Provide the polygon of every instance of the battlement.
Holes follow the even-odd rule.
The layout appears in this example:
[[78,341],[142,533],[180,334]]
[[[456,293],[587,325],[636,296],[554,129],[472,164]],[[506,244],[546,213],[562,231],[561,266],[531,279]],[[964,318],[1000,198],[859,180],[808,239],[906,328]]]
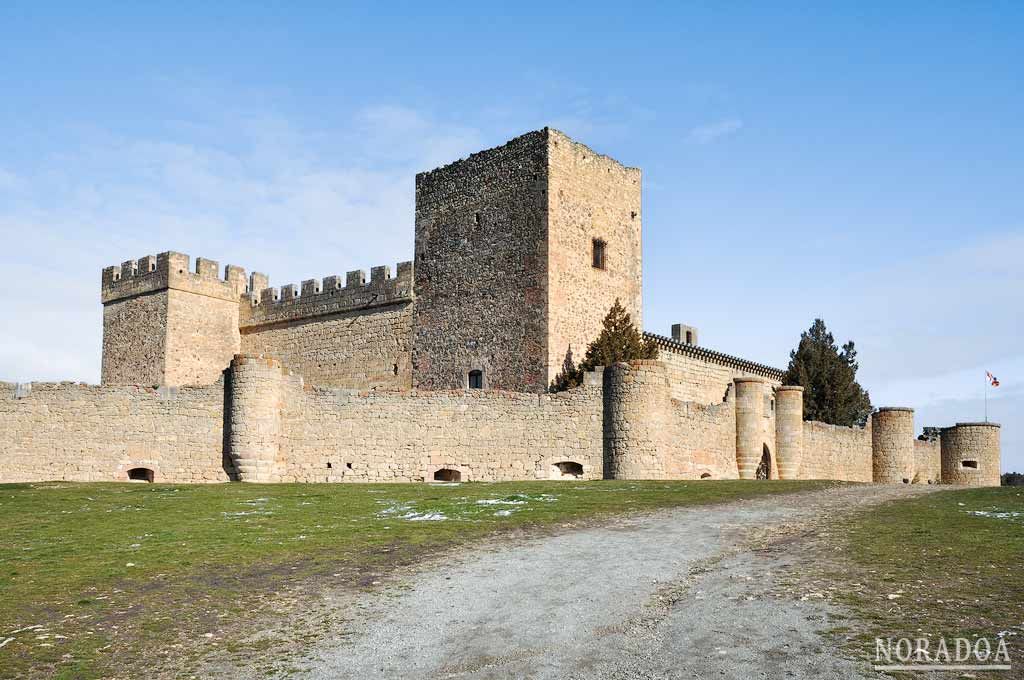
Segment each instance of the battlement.
[[734,369],[742,370],[780,383],[785,372],[780,369],[726,354],[693,344],[688,344],[667,337],[652,333],[644,332],[646,338],[654,341],[659,350],[672,352],[727,366]]
[[105,304],[118,300],[167,289],[181,290],[224,300],[237,301],[246,288],[246,274],[243,268],[232,265],[225,266],[223,277],[219,275],[219,262],[199,257],[195,259],[194,271],[190,265],[190,255],[170,251],[123,262],[120,266],[109,266],[102,270],[101,285],[101,302]]
[[266,286],[269,281],[265,275],[254,273],[240,313],[240,328],[246,328],[377,307],[413,300],[413,263],[407,261],[398,263],[394,276],[388,266],[371,267],[369,281],[364,270],[349,271],[343,279],[337,275],[326,276],[321,280],[311,279],[303,281],[301,285],[289,284],[279,288]]

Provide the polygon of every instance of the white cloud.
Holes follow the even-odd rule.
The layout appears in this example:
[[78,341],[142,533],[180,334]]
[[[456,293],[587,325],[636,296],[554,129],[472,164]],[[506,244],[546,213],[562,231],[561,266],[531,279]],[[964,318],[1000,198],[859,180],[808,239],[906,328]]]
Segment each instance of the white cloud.
[[743,124],[742,120],[735,118],[731,118],[695,127],[690,130],[688,134],[688,138],[691,142],[699,144],[709,144],[721,138],[735,134],[743,128]]

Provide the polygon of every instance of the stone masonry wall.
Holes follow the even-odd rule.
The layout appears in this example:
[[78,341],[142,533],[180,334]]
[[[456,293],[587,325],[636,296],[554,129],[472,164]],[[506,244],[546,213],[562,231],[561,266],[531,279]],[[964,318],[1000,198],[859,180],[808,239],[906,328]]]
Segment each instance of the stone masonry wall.
[[722,403],[732,388],[733,379],[737,377],[763,377],[773,388],[781,384],[782,371],[696,346],[687,346],[665,337],[645,332],[645,337],[655,340],[659,350],[658,359],[666,364],[672,397],[681,401],[690,401],[703,404]]
[[553,478],[561,474],[554,465],[568,460],[582,465],[584,479],[602,478],[602,390],[600,385],[587,385],[559,394],[534,394],[479,390],[459,390],[428,392],[357,392],[316,388],[290,389],[285,391],[282,424],[281,457],[285,462],[283,481],[322,482],[401,482],[430,481],[438,469],[458,470],[462,481],[489,481]]
[[230,362],[232,356],[239,351],[240,339],[238,320],[239,312],[238,299],[226,300],[179,290],[167,290],[167,329],[165,374],[163,384],[170,385],[205,385],[216,381]]
[[941,448],[939,440],[929,440],[914,439],[915,470],[914,483],[939,483],[941,479]]
[[267,276],[256,274],[240,309],[241,353],[274,356],[313,385],[356,389],[411,388],[411,346],[413,299],[413,270],[411,262],[399,262],[394,277],[389,266],[372,267],[369,279],[363,270],[349,271],[344,278],[336,275],[303,281],[301,287],[291,284],[277,288],[266,286]]
[[156,482],[186,483],[228,481],[230,465],[226,468],[223,453],[224,389],[223,381],[207,386],[172,389],[128,386],[96,386],[73,383],[35,383],[21,388],[22,398],[15,398],[19,388],[10,383],[0,383],[0,482],[59,480],[78,481],[128,481],[128,469],[142,467],[154,470]]
[[977,486],[1000,486],[1000,441],[1001,425],[989,422],[975,422],[973,423],[958,423],[952,427],[946,427],[941,430],[941,483]]
[[101,370],[101,380],[103,384],[129,384],[153,386],[164,384],[164,376],[166,345],[166,327],[168,296],[164,292],[144,294],[107,303],[103,308],[103,344]]
[[[638,328],[642,328],[641,306],[641,170],[626,167],[609,157],[599,154],[555,130],[548,130],[548,295],[549,323],[547,334],[548,359],[546,380],[550,382],[561,369],[567,351],[571,345],[577,362],[601,330],[603,318],[618,298]],[[593,242],[596,238],[605,242],[605,268],[593,267]]]
[[873,452],[873,481],[877,483],[911,483],[914,476],[915,461],[914,438],[914,418],[913,409],[902,407],[881,407],[871,415],[872,448]]
[[[675,413],[671,409],[668,385],[664,364],[653,360],[619,362],[604,370],[605,419],[604,424],[605,459],[605,477],[613,479],[664,479],[670,474],[666,461],[680,444],[672,438]],[[690,473],[691,461],[683,456],[675,456],[672,470],[683,477]]]
[[415,306],[413,328],[413,385],[421,389],[449,389],[466,387],[469,370],[483,370],[485,387],[538,393],[547,387],[547,230],[547,134],[544,130],[525,134],[504,145],[416,176],[415,273]]
[[103,384],[178,385],[204,385],[216,382],[239,347],[239,302],[246,285],[245,271],[239,267],[227,265],[221,277],[218,262],[196,257],[194,271],[186,254],[166,252],[125,262],[118,267],[107,267],[102,271],[101,300],[104,305],[104,334],[101,380]]
[[738,470],[736,458],[736,426],[734,401],[708,405],[691,402],[682,402],[673,399],[670,426],[666,440],[666,477],[674,479],[738,479]]
[[798,479],[831,479],[847,481],[872,482],[872,436],[870,428],[843,427],[814,421],[804,421],[803,426],[803,449]]
[[395,388],[408,390],[411,386],[411,342],[413,307],[411,301],[370,309],[244,328],[241,338],[241,353],[267,354],[277,357],[312,384],[319,386],[359,389]]

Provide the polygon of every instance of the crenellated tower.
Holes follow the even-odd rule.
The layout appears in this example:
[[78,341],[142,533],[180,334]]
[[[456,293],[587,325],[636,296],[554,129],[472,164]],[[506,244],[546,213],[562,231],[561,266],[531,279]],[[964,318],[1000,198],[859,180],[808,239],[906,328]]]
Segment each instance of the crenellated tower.
[[101,378],[103,384],[172,385],[210,384],[216,381],[239,349],[239,300],[246,288],[246,275],[242,268],[228,265],[220,277],[218,262],[197,257],[193,271],[188,254],[166,252],[105,268],[102,273],[101,298],[103,305],[103,346]]

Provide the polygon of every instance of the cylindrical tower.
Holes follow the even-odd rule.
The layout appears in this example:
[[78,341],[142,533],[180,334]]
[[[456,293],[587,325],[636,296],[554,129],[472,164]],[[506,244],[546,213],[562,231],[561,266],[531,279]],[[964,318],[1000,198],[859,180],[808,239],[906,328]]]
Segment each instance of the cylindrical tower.
[[977,486],[999,486],[1001,465],[1000,456],[1000,424],[976,422],[974,423],[958,423],[954,426],[942,429],[941,434],[941,481],[945,484],[951,484]]
[[280,443],[283,370],[278,360],[263,356],[236,354],[231,363],[230,420],[229,451],[238,474],[239,481],[250,482],[275,482]]
[[754,479],[763,454],[763,427],[765,381],[759,377],[737,377],[733,379],[735,384],[736,432],[736,452],[738,472],[741,479]]
[[604,399],[605,479],[660,479],[665,477],[665,465],[661,449],[670,403],[670,393],[665,364],[652,360],[616,364],[604,370]]
[[799,478],[803,452],[803,396],[804,388],[799,386],[779,386],[776,391],[776,452],[779,477],[784,480]]
[[872,414],[872,455],[873,483],[912,483],[915,466],[913,409],[901,407],[882,407]]

